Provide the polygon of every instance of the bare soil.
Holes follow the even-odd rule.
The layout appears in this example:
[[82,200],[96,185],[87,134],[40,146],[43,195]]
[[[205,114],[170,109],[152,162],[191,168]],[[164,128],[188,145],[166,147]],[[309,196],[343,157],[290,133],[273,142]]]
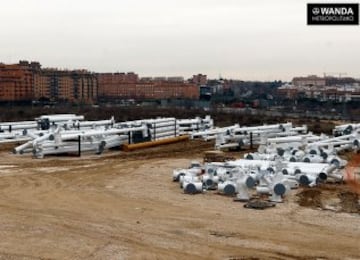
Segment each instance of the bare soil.
[[322,184],[312,188],[304,188],[296,194],[298,198],[297,202],[301,206],[319,209],[326,210],[332,210],[338,212],[356,213],[360,214],[359,195],[350,189],[352,188],[345,185],[326,184]]
[[[99,155],[84,155],[80,158],[73,156],[49,157],[39,160],[28,155],[16,156],[5,150],[0,152],[0,259],[360,259],[360,216],[358,212],[349,213],[340,206],[350,203],[349,208],[354,208],[355,195],[343,185],[322,186],[311,189],[301,189],[294,191],[275,207],[260,211],[244,208],[243,203],[235,202],[230,198],[211,192],[195,195],[184,195],[178,184],[171,181],[172,169],[179,167],[187,167],[190,161],[196,159],[201,160],[204,151],[212,149],[213,144],[199,141],[189,141],[177,144],[128,153],[114,151]],[[314,197],[313,202],[304,199]]]

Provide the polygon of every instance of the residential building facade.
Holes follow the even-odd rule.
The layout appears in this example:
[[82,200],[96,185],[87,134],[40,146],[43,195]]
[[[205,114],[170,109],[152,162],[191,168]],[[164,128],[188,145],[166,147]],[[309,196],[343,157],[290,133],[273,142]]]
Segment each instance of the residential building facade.
[[9,102],[18,101],[27,101],[43,99],[54,101],[80,102],[87,103],[92,103],[97,101],[97,91],[98,87],[96,75],[85,70],[72,70],[46,69],[42,69],[40,63],[34,62],[21,61],[17,64],[6,65],[4,64],[0,64],[0,101],[5,101]]
[[184,82],[183,77],[172,77],[168,78],[164,77],[160,77],[150,78],[152,77],[142,78],[134,82],[135,77],[128,77],[128,74],[110,73],[103,73],[96,75],[98,76],[99,92],[99,97],[103,99],[174,99],[199,99],[199,88],[195,84]]
[[32,100],[33,96],[33,74],[31,68],[28,64],[24,64],[22,61],[18,64],[12,64],[10,65],[0,64],[0,101],[28,101]]

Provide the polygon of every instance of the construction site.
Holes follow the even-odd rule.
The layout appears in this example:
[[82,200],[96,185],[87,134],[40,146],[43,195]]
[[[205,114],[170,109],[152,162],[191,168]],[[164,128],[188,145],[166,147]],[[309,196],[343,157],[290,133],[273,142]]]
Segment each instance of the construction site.
[[155,1],[39,0],[3,1],[1,6],[0,93],[0,260],[173,260],[360,260],[360,72],[359,2],[262,1],[210,0]]
[[172,118],[158,118],[121,122],[115,120],[85,121],[80,114],[41,115],[32,121],[0,122],[1,131],[0,186],[0,233],[3,238],[0,242],[0,259],[360,259],[359,235],[360,231],[359,181],[358,124],[339,124],[334,129],[333,136],[312,134],[305,125],[297,126],[287,123],[269,125],[216,127],[216,121],[209,117],[184,119]]

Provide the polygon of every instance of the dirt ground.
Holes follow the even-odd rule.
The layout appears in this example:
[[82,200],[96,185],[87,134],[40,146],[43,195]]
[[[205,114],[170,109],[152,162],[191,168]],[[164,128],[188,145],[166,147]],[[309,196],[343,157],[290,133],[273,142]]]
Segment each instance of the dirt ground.
[[315,188],[315,195],[306,195],[306,189],[300,189],[291,193],[284,202],[265,210],[244,209],[243,203],[235,202],[231,198],[208,192],[196,195],[185,195],[176,183],[171,180],[172,169],[179,167],[187,167],[190,161],[197,158],[201,159],[203,152],[212,148],[212,144],[198,141],[189,141],[184,143],[129,153],[114,151],[101,155],[84,155],[80,158],[74,156],[48,157],[41,159],[33,159],[29,156],[16,156],[4,150],[0,152],[0,259],[233,259],[360,259],[360,216],[358,212],[348,213],[340,207],[342,201],[346,201],[347,188]]

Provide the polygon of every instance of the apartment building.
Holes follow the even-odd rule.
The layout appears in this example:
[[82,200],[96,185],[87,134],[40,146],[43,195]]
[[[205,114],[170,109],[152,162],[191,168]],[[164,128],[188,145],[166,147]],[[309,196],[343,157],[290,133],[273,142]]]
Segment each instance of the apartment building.
[[99,86],[98,93],[99,97],[117,97],[123,90],[118,87],[119,86],[124,86],[124,88],[129,88],[130,90],[132,85],[138,83],[139,79],[138,75],[132,72],[128,72],[130,73],[101,73],[97,74],[97,78]]
[[143,78],[140,79],[136,76],[129,76],[129,74],[119,73],[103,73],[96,75],[98,76],[99,92],[99,97],[106,99],[169,99],[173,98],[186,99],[199,99],[199,88],[194,84],[184,82],[183,77],[175,77],[165,78],[167,77]]
[[310,86],[319,87],[323,87],[326,85],[326,81],[325,78],[316,76],[317,75],[310,75],[306,77],[294,77],[292,81],[292,84],[295,86]]
[[0,101],[28,101],[32,100],[33,94],[33,76],[31,68],[28,64],[24,64],[22,61],[18,64],[12,64],[10,65],[0,64]]
[[68,70],[48,69],[44,69],[34,75],[34,97],[37,99],[44,98],[55,101],[79,102],[88,103],[94,103],[97,99],[97,77],[93,74],[84,70],[76,70],[72,71]]
[[279,97],[284,98],[290,99],[307,98],[315,99],[319,101],[333,101],[337,102],[358,101],[360,100],[360,86],[357,82],[353,84],[351,84],[332,86],[324,86],[319,87],[309,86],[296,86],[289,84],[285,84],[277,89],[277,93]]
[[194,83],[185,82],[183,77],[165,77],[145,78],[139,79],[139,77],[135,72],[121,73],[101,73],[95,74],[85,70],[63,70],[55,68],[41,68],[40,63],[36,62],[20,61],[19,63],[10,65],[0,64],[0,101],[19,101],[44,100],[80,103],[92,103],[97,101],[99,97],[106,99],[199,99],[199,87]]
[[0,101],[27,101],[43,99],[48,99],[54,101],[60,101],[94,103],[97,99],[97,79],[96,75],[85,70],[74,70],[42,69],[40,63],[36,62],[21,61],[17,64],[6,65],[4,64],[0,64]]

